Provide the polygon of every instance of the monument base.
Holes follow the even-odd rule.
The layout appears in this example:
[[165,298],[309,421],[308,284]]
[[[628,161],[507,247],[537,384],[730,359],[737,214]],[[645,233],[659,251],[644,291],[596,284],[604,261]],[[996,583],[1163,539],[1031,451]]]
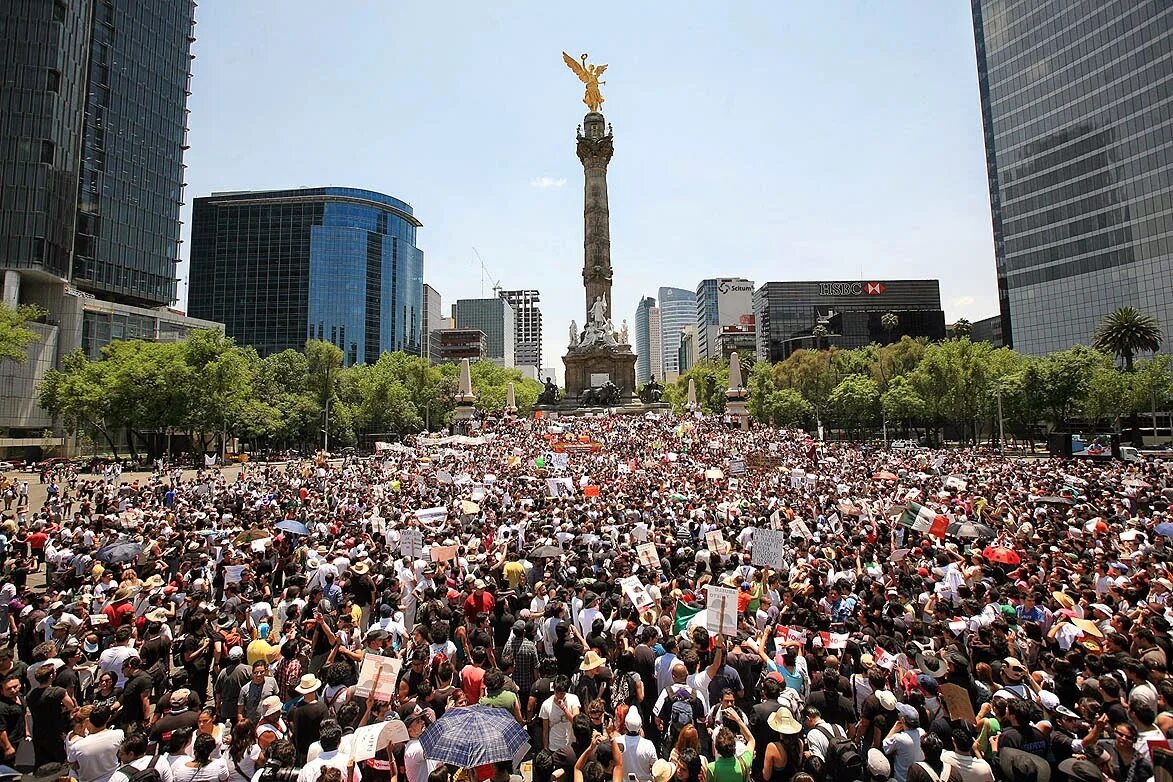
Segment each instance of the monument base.
[[636,396],[635,371],[636,355],[630,352],[619,352],[606,349],[597,349],[588,351],[567,353],[563,358],[565,369],[565,400],[577,404],[584,390],[602,386],[608,379],[619,388],[621,402],[626,403],[631,402]]

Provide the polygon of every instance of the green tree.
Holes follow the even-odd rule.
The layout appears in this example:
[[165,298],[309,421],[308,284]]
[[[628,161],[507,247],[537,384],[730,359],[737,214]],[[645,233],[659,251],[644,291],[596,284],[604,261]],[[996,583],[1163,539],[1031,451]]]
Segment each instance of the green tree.
[[813,328],[811,334],[815,341],[815,350],[821,350],[830,333],[826,325],[820,323]]
[[814,407],[796,391],[792,389],[773,390],[765,401],[764,406],[765,420],[779,427],[805,427],[809,425],[814,416]]
[[959,318],[955,323],[952,330],[954,339],[969,339],[972,333],[972,324],[967,318]]
[[838,351],[834,348],[824,351],[800,349],[793,352],[785,360],[774,364],[775,384],[779,389],[788,388],[796,390],[814,407],[817,419],[826,410],[829,396],[837,382],[837,376],[833,368],[834,355]]
[[777,391],[777,387],[775,383],[773,368],[767,361],[760,361],[755,364],[747,376],[746,386],[749,391],[749,397],[747,407],[749,414],[756,420],[760,422],[768,422],[773,420],[768,402],[771,395]]
[[879,393],[875,381],[867,375],[853,374],[842,379],[830,394],[829,402],[836,421],[842,425],[849,433],[858,435],[863,428],[874,424],[879,400]]
[[887,336],[886,343],[891,343],[893,333],[899,326],[899,318],[894,312],[888,311],[881,316],[881,326],[884,330]]
[[714,358],[700,361],[679,377],[672,383],[666,385],[665,401],[672,405],[677,413],[684,413],[687,401],[687,390],[689,378],[695,380],[698,405],[702,411],[712,414],[724,413],[726,399],[725,392],[728,388],[728,362]]
[[44,316],[45,311],[34,305],[20,305],[14,308],[0,301],[0,358],[23,364],[27,359],[27,349],[30,344],[40,339],[39,334],[28,327],[27,323]]
[[1126,371],[1132,372],[1134,355],[1139,352],[1155,352],[1159,349],[1162,338],[1162,333],[1158,323],[1151,315],[1145,314],[1130,306],[1124,306],[1106,316],[1097,329],[1092,343],[1095,348],[1114,354],[1123,360]]
[[901,423],[905,437],[914,421],[921,419],[925,415],[926,406],[924,401],[917,393],[912,384],[906,377],[896,376],[889,384],[888,388],[882,395],[880,401],[884,417],[889,423],[897,422]]
[[1117,434],[1121,431],[1121,418],[1135,411],[1137,404],[1137,390],[1132,373],[1124,372],[1105,362],[1093,367],[1081,406],[1086,418],[1098,427],[1101,422],[1107,422]]
[[1076,413],[1086,397],[1091,379],[1097,366],[1102,366],[1107,358],[1105,354],[1081,345],[1044,356],[1038,360],[1036,378],[1040,385],[1041,404],[1055,427],[1062,424]]

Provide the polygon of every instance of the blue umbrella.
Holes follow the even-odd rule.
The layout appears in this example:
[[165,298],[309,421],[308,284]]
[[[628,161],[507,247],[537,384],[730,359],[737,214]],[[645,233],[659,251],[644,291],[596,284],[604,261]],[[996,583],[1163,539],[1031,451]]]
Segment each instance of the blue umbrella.
[[94,553],[94,560],[110,564],[117,564],[133,560],[142,552],[143,546],[136,542],[128,540],[122,540],[102,547]]
[[280,522],[275,526],[278,529],[292,534],[304,536],[309,534],[308,528],[302,523],[292,519],[288,519]]
[[1155,527],[1155,531],[1159,534],[1166,537],[1173,537],[1173,522],[1164,522],[1159,524]]
[[419,738],[427,759],[466,768],[512,760],[528,741],[529,736],[525,729],[517,723],[510,711],[492,706],[475,705],[448,709],[439,720],[427,728]]

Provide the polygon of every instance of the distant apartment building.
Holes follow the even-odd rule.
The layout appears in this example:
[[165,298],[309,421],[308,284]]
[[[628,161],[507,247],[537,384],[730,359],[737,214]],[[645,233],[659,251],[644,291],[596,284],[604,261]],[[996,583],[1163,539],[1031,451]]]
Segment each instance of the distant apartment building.
[[441,293],[429,284],[423,284],[423,301],[422,320],[423,328],[421,337],[422,355],[431,363],[439,363],[439,330],[447,327],[446,319],[441,315],[442,305]]
[[538,290],[501,290],[498,296],[510,304],[514,310],[515,336],[515,367],[532,367],[535,371],[541,366],[542,354],[543,319],[539,306],[540,294]]

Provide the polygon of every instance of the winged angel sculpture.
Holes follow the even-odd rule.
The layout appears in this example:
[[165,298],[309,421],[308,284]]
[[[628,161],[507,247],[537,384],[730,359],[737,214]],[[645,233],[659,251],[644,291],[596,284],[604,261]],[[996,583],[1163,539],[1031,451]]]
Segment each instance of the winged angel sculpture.
[[607,64],[597,65],[587,64],[588,54],[584,53],[580,56],[581,64],[563,51],[564,60],[568,66],[586,86],[583,101],[591,112],[599,112],[604,99],[599,88],[602,83],[599,78],[607,68]]

